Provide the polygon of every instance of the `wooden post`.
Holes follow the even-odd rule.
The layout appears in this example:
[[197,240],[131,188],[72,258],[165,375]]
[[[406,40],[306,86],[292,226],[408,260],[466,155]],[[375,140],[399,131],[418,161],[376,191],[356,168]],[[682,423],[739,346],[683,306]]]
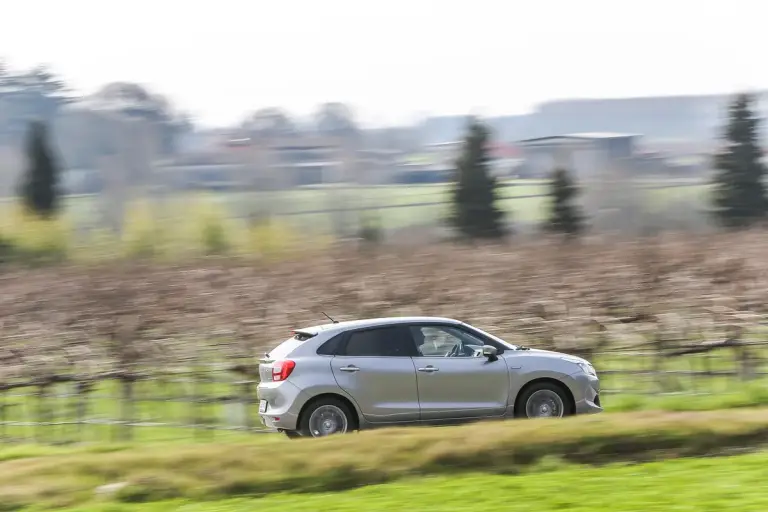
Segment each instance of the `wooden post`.
[[190,417],[193,428],[195,440],[210,439],[212,431],[209,427],[209,420],[205,417],[204,406],[206,402],[205,394],[201,392],[201,387],[204,381],[204,377],[198,364],[195,364],[191,372],[192,382],[192,389]]
[[1,428],[0,435],[4,441],[8,441],[7,432],[7,426],[8,416],[7,411],[10,406],[8,402],[7,394],[7,390],[3,389],[0,393],[2,393],[2,402],[0,405],[0,421],[2,424]]
[[740,380],[744,381],[749,380],[751,372],[751,356],[750,352],[743,342],[744,328],[739,325],[733,325],[728,327],[728,340],[734,348],[734,370]]
[[121,412],[121,429],[120,440],[125,441],[129,441],[133,439],[133,428],[132,423],[135,421],[134,416],[135,407],[134,398],[134,389],[135,377],[132,375],[124,375],[121,379],[122,389]]
[[240,388],[241,394],[241,400],[243,405],[244,419],[244,425],[246,430],[250,432],[253,427],[253,423],[251,415],[251,386],[252,382],[249,380],[244,380],[240,382],[241,386]]
[[45,437],[44,430],[45,424],[50,422],[47,407],[47,398],[49,383],[43,383],[38,386],[37,400],[36,437],[37,442],[43,442]]
[[652,394],[656,394],[658,392],[663,392],[665,387],[663,382],[664,342],[663,336],[660,331],[660,329],[657,325],[657,331],[655,335],[654,352],[655,352],[653,369],[655,378],[654,379],[657,389],[649,388],[649,392]]
[[92,383],[84,381],[77,382],[76,391],[77,395],[76,410],[77,431],[78,437],[81,442],[84,440],[84,427],[88,412],[88,401],[90,396],[90,392],[92,388]]

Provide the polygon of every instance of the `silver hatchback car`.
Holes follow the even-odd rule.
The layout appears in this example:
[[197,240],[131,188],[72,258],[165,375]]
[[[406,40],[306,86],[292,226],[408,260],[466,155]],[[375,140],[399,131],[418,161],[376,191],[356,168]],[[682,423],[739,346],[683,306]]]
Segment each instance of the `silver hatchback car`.
[[560,417],[576,414],[601,412],[599,380],[592,365],[586,360],[560,353],[515,346],[477,328],[453,319],[429,317],[397,317],[333,323],[295,330],[292,337],[271,350],[260,363],[259,414],[265,426],[284,432],[290,437],[319,437],[380,426],[457,423],[482,419],[524,417]]

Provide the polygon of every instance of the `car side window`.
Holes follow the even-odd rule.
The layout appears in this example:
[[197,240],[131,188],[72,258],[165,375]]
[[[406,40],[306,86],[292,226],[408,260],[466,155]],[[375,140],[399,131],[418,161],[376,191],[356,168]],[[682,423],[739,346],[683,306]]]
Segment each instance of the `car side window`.
[[341,345],[344,338],[343,334],[339,334],[327,341],[318,348],[316,352],[319,355],[335,355],[338,351]]
[[416,345],[418,354],[425,357],[476,357],[483,346],[483,341],[463,331],[447,326],[411,326],[410,331]]
[[350,357],[409,357],[415,354],[415,347],[412,341],[403,330],[397,327],[386,327],[382,328],[368,329],[350,333],[343,351],[343,355]]

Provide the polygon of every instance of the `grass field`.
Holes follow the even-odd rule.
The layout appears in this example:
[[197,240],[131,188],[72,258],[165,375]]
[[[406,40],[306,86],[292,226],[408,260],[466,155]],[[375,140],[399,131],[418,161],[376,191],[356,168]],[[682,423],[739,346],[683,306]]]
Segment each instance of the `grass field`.
[[[180,196],[171,196],[168,203],[171,210],[180,213],[189,214],[192,207],[202,201],[214,204],[223,211],[234,216],[242,215],[257,206],[268,204],[279,215],[287,215],[291,224],[299,228],[307,229],[326,230],[330,227],[332,216],[326,211],[341,208],[370,208],[374,210],[384,226],[390,230],[417,224],[438,222],[448,216],[450,184],[419,184],[412,185],[374,186],[338,189],[317,187],[296,189],[271,193],[261,192],[238,193],[234,192],[200,193],[186,193]],[[545,215],[547,183],[535,180],[517,180],[504,182],[500,192],[500,206],[510,213],[514,221],[527,223],[541,221]],[[649,195],[655,208],[671,202],[683,200],[697,204],[702,203],[709,187],[697,183],[652,181],[638,185],[651,189]],[[74,223],[92,216],[97,203],[94,196],[71,197],[66,204]]]
[[98,504],[69,509],[68,512],[134,512],[283,512],[287,510],[322,510],[344,512],[385,512],[416,509],[420,512],[441,512],[474,510],[486,512],[549,512],[563,510],[575,512],[652,512],[688,511],[705,512],[727,510],[743,512],[762,512],[768,509],[768,495],[764,482],[768,453],[746,455],[703,459],[676,460],[635,465],[619,464],[596,468],[563,465],[555,460],[532,469],[530,474],[510,476],[467,473],[449,477],[418,478],[337,493],[303,494],[274,494],[266,497],[205,502],[185,500],[136,505]]
[[[662,505],[688,506],[690,510],[706,510],[729,499],[744,499],[735,510],[756,510],[758,504],[765,506],[765,491],[760,486],[768,456],[763,453],[705,460],[673,460],[681,458],[739,454],[761,450],[768,438],[768,409],[746,411],[722,411],[703,413],[604,415],[568,419],[486,423],[461,427],[392,429],[317,440],[292,441],[268,435],[246,442],[208,444],[148,443],[142,446],[101,445],[78,447],[20,447],[0,449],[0,510],[27,510],[81,506],[80,510],[134,510],[137,503],[145,510],[247,510],[274,510],[278,507],[341,510],[366,504],[366,510],[402,509],[409,503],[418,510],[458,510],[471,503],[491,511],[505,505],[536,510],[620,507],[611,510],[651,510]],[[106,484],[123,484],[110,495],[97,495],[95,490]],[[646,465],[629,465],[664,460],[669,462]]]
[[[126,205],[122,232],[118,235],[107,226],[104,210],[106,199],[90,195],[65,197],[63,214],[48,222],[25,218],[19,212],[19,206],[6,199],[0,205],[0,240],[22,249],[16,259],[33,262],[113,258],[117,255],[164,257],[174,260],[184,257],[227,253],[248,256],[300,252],[310,246],[316,249],[327,246],[338,234],[351,235],[357,234],[361,221],[374,220],[384,231],[391,232],[404,228],[444,226],[450,212],[450,184],[305,188],[273,192],[185,192],[169,195],[161,199],[137,198]],[[641,200],[648,215],[657,216],[651,222],[664,224],[681,216],[697,218],[706,204],[707,186],[692,182],[650,181],[636,186],[648,189]],[[516,226],[527,230],[546,218],[547,185],[541,181],[517,180],[500,187],[499,206],[512,215],[507,218]],[[272,222],[255,225],[244,221],[257,212],[270,212]]]

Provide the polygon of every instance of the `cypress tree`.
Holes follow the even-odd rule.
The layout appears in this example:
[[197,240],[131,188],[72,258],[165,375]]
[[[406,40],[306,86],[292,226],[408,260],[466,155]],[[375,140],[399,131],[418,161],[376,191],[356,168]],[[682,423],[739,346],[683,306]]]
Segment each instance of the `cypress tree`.
[[456,183],[452,195],[453,211],[449,221],[463,238],[474,239],[495,239],[502,238],[507,234],[504,222],[504,212],[496,206],[498,184],[490,172],[489,165],[488,143],[490,138],[489,128],[473,118],[468,125],[462,152],[456,163]]
[[57,212],[59,204],[59,170],[52,152],[49,146],[47,127],[41,122],[32,122],[27,135],[26,149],[27,164],[20,192],[26,209],[44,218],[50,218]]
[[729,109],[729,120],[724,131],[724,147],[716,157],[716,173],[714,177],[714,190],[713,199],[714,213],[722,225],[729,228],[744,228],[764,219],[768,210],[768,202],[764,180],[766,168],[762,161],[762,150],[759,143],[759,120],[756,116],[753,108],[754,98],[749,94],[739,94],[734,99]]
[[550,178],[548,197],[550,198],[549,213],[546,227],[551,232],[573,236],[580,234],[584,228],[584,217],[576,201],[579,190],[570,173],[562,167],[554,170]]

